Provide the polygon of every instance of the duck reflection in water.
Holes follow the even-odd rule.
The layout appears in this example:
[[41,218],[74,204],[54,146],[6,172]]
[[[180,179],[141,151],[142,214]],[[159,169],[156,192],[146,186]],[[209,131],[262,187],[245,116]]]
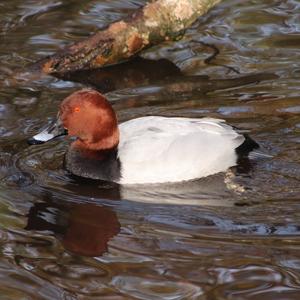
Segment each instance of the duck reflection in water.
[[25,230],[51,231],[54,232],[61,241],[65,249],[73,253],[84,256],[99,256],[108,251],[108,241],[120,232],[120,225],[116,213],[110,208],[93,204],[70,204],[63,206],[52,203],[35,203],[30,209],[28,216],[28,222]]

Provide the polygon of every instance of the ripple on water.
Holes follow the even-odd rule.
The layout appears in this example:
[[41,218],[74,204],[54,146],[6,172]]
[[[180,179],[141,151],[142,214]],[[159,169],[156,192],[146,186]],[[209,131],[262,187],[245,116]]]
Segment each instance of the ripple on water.
[[34,182],[33,177],[30,173],[21,172],[17,171],[18,172],[14,172],[14,174],[9,175],[2,179],[2,184],[4,184],[8,187],[10,188],[21,187],[25,187],[30,185]]
[[109,267],[103,264],[95,263],[94,259],[83,259],[78,256],[71,256],[61,252],[56,254],[56,258],[39,257],[35,258],[25,257],[19,257],[18,262],[19,266],[27,270],[39,278],[47,279],[51,278],[51,282],[53,285],[68,291],[73,292],[78,296],[88,295],[94,297],[104,295],[110,291],[109,282],[111,279],[111,273]]
[[2,299],[40,299],[51,300],[56,299],[60,300],[67,299],[76,299],[72,293],[62,289],[49,282],[31,273],[21,269],[13,264],[6,261],[2,260],[0,264],[0,276],[1,282],[0,293]]
[[111,283],[114,286],[121,292],[130,295],[139,299],[143,299],[147,300],[156,299],[173,300],[178,299],[196,299],[203,294],[202,289],[198,286],[182,281],[169,281],[164,278],[160,281],[159,278],[152,279],[154,278],[140,276],[138,277],[123,275],[119,275],[114,277]]
[[210,269],[211,271],[217,275],[217,287],[214,289],[208,292],[208,295],[216,298],[217,299],[223,295],[231,299],[297,299],[295,297],[299,292],[299,288],[294,283],[294,276],[285,270],[278,267],[268,267],[263,264],[260,265],[256,264],[252,264],[249,260],[249,263],[245,265],[241,265],[234,267],[234,265],[226,267]]

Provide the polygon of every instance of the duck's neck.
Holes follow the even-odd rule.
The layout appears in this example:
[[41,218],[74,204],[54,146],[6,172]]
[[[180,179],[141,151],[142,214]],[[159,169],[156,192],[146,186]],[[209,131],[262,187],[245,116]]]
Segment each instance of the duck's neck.
[[72,143],[71,148],[79,151],[84,155],[90,158],[98,159],[102,159],[104,158],[111,153],[115,152],[117,149],[119,142],[119,129],[115,129],[112,134],[106,137],[100,139],[99,141],[95,142],[90,142],[79,139]]

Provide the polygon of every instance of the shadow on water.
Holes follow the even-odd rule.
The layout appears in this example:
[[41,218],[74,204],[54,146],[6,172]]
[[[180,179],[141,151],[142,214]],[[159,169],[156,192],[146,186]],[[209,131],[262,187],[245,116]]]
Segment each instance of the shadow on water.
[[104,68],[86,71],[82,71],[66,74],[61,79],[78,82],[90,85],[98,89],[100,92],[105,93],[112,91],[121,90],[127,88],[134,88],[140,86],[145,86],[152,83],[161,81],[169,77],[183,76],[179,68],[173,63],[166,59],[152,60],[137,57],[125,63]]

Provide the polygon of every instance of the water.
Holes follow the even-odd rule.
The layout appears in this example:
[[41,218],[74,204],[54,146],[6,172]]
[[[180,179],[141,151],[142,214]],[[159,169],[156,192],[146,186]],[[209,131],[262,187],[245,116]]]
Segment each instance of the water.
[[[145,1],[90,1],[14,0],[0,2],[0,196],[0,299],[293,299],[298,299],[300,291],[300,154],[300,49],[300,2],[295,0],[275,1],[244,1],[226,0],[190,28],[182,40],[158,46],[144,53],[143,58],[125,65],[71,76],[66,81],[45,76],[24,80],[14,75],[15,69],[53,53],[64,45],[83,38],[141,6]],[[231,174],[220,174],[192,182],[173,185],[125,188],[110,184],[80,180],[69,177],[62,167],[63,155],[69,143],[65,140],[57,140],[41,146],[28,146],[26,140],[54,117],[61,100],[73,91],[88,85],[96,86],[108,95],[116,110],[121,121],[144,115],[155,115],[197,117],[207,116],[223,118],[236,127],[250,131],[252,136],[272,158],[259,159],[233,169]],[[150,63],[147,59],[159,60]]]

